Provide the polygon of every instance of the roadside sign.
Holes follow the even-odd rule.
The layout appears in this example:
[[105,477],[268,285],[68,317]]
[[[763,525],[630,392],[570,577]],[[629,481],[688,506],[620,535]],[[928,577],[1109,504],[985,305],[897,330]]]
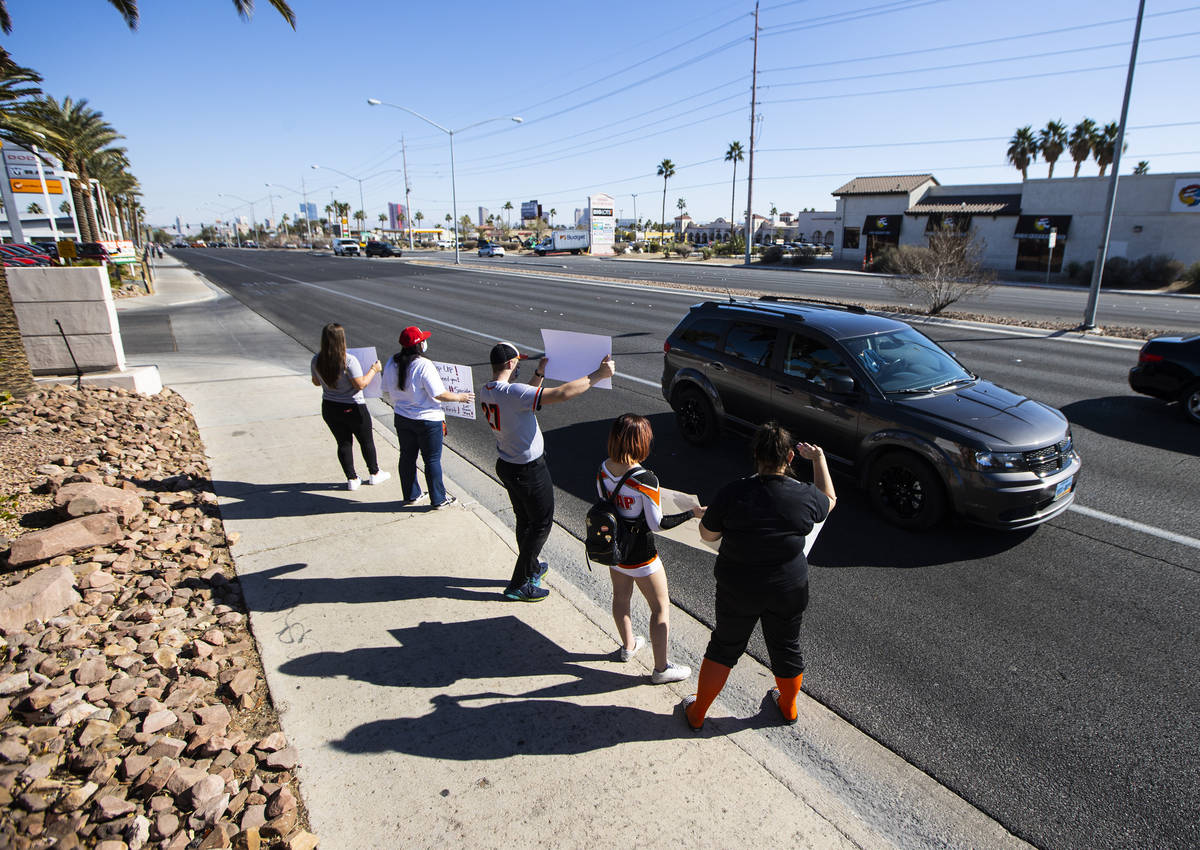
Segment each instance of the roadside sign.
[[1053,250],[1056,245],[1057,232],[1057,228],[1051,228],[1048,240],[1049,249]]
[[60,240],[57,244],[58,253],[61,258],[68,259],[74,259],[77,257],[76,244],[73,240]]
[[[35,177],[34,179],[22,178],[10,178],[10,188],[15,193],[31,193],[42,194],[43,191],[41,181]],[[63,194],[62,179],[48,178],[45,181],[46,191],[50,194]]]

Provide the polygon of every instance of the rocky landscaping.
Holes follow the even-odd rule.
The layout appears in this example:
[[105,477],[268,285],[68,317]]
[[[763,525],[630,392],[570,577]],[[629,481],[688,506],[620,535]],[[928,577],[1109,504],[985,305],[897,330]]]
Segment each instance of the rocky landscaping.
[[98,848],[102,850],[225,848],[316,848],[294,778],[298,755],[282,734],[266,685],[229,549],[198,432],[183,398],[169,390],[148,398],[120,390],[55,387],[0,408],[0,550],[6,550],[0,567],[0,846],[16,848]]

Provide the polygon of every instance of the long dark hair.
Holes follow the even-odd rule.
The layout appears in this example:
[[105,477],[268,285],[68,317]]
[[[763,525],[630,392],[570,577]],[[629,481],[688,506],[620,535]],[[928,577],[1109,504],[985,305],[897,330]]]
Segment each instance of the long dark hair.
[[321,348],[317,356],[316,369],[318,374],[327,386],[333,387],[346,368],[346,340],[343,326],[337,323],[329,323],[322,329]]
[[392,358],[397,367],[397,380],[399,389],[402,391],[406,389],[407,378],[410,364],[422,354],[421,349],[421,345],[419,342],[417,345],[404,347],[397,353]]
[[758,428],[751,441],[751,450],[758,473],[773,472],[788,465],[788,456],[793,447],[793,439],[790,433],[775,421],[771,419]]

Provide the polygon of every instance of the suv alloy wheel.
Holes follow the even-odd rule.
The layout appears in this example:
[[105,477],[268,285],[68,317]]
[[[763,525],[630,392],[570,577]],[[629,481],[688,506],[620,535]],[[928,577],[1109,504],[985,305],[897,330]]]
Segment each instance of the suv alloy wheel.
[[868,491],[872,504],[890,522],[900,527],[912,530],[927,530],[937,524],[945,514],[945,497],[940,479],[931,467],[916,455],[905,451],[892,451],[882,455],[873,462],[868,473]]
[[675,407],[677,427],[686,441],[696,446],[704,446],[713,443],[719,432],[715,412],[711,403],[700,390],[690,387],[682,387],[676,395]]

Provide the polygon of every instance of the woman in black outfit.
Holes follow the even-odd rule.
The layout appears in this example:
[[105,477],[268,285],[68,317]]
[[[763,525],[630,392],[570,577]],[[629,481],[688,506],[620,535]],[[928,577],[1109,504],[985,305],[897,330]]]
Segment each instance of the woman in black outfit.
[[[699,732],[707,712],[746,647],[756,622],[760,621],[777,687],[769,691],[786,724],[797,721],[796,699],[803,679],[804,663],[800,646],[801,619],[808,602],[808,566],[804,551],[805,538],[815,524],[825,519],[837,500],[822,448],[806,443],[792,444],[792,436],[775,422],[761,425],[751,443],[757,474],[726,485],[708,507],[699,527],[703,540],[721,542],[716,564],[716,621],[699,673],[697,694],[685,700],[688,725]],[[801,483],[787,475],[796,452],[813,464],[814,484]]]

